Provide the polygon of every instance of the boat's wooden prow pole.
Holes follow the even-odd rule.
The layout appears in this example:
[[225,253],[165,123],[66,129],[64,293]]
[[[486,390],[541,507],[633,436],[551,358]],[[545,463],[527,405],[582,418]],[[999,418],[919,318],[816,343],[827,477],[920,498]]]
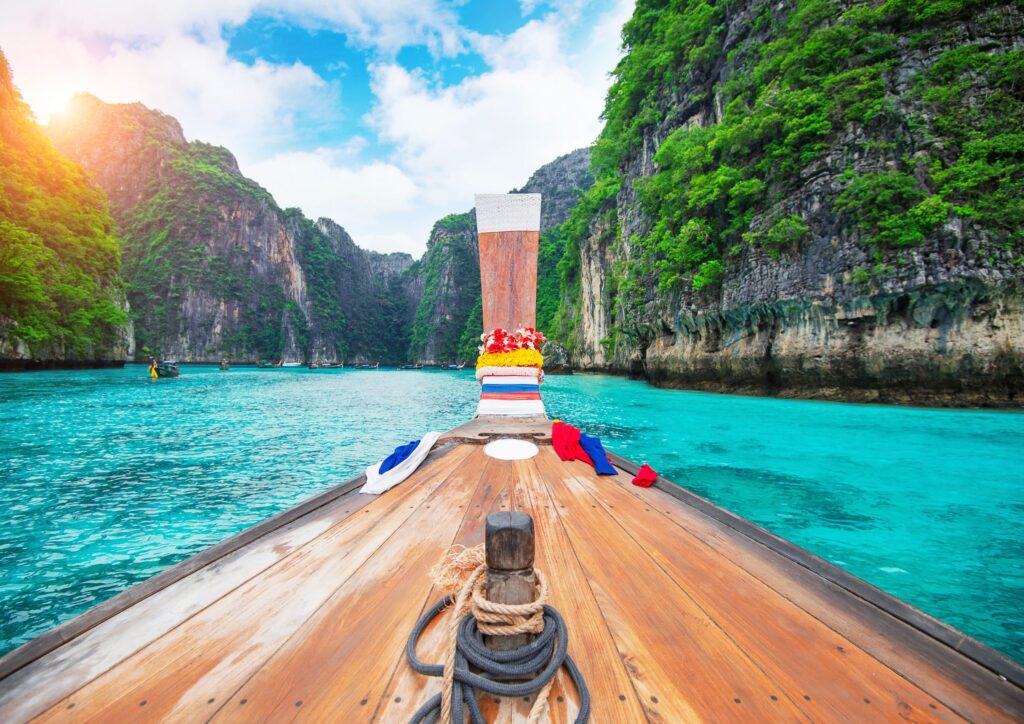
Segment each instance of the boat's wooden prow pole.
[[[534,572],[535,544],[534,524],[531,517],[526,513],[515,511],[501,511],[488,514],[486,519],[485,546],[487,569],[485,595],[488,600],[497,603],[519,605],[533,602],[536,596],[536,576]],[[534,636],[530,634],[517,634],[509,636],[485,636],[485,643],[488,647],[499,650],[508,650],[527,645]]]
[[536,327],[536,311],[537,270],[541,199],[541,194],[477,194],[475,200],[479,240],[484,332],[499,328],[511,331],[521,327]]

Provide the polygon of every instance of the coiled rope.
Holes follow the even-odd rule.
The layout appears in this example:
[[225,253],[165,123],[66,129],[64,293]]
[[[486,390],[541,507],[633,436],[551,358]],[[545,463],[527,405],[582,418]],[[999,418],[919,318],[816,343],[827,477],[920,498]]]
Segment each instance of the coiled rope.
[[[537,596],[533,602],[519,605],[498,604],[484,598],[484,576],[486,569],[484,546],[473,548],[449,551],[444,560],[430,572],[435,582],[447,594],[418,620],[407,641],[406,655],[411,667],[420,674],[443,677],[442,690],[414,713],[411,723],[440,721],[461,724],[464,720],[464,707],[468,708],[472,724],[485,724],[476,699],[477,691],[508,697],[523,697],[539,692],[528,717],[528,724],[537,724],[545,713],[555,674],[564,665],[579,695],[579,711],[575,721],[579,724],[589,721],[590,696],[581,672],[567,652],[568,640],[566,625],[560,614],[546,603],[548,593],[547,582],[541,571],[534,569],[537,580]],[[415,647],[426,626],[454,602],[448,629],[444,664],[427,664],[417,657]],[[483,635],[504,636],[525,633],[538,635],[528,645],[509,650],[491,650],[483,644]],[[534,678],[521,682],[495,681],[492,677],[509,678]],[[481,671],[480,675],[471,671],[470,665]]]

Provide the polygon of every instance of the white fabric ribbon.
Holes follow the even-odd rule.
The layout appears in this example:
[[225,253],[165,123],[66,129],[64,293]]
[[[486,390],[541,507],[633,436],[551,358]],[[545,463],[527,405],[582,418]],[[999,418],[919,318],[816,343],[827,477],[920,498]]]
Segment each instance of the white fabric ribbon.
[[416,471],[428,454],[442,433],[434,430],[423,435],[417,446],[409,456],[393,468],[382,474],[378,471],[383,461],[370,466],[366,470],[366,477],[367,481],[361,489],[359,493],[374,494],[381,494],[403,481]]

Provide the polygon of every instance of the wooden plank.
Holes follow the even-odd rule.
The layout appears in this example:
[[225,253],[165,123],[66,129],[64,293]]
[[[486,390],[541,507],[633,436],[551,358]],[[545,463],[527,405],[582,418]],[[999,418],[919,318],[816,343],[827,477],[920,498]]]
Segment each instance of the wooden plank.
[[[963,658],[979,664],[1024,690],[1024,666],[947,624],[923,612],[906,602],[876,587],[806,550],[664,478],[659,477],[654,488],[756,541],[779,555],[789,559],[864,600],[893,617],[962,654]],[[610,454],[613,464],[632,475],[640,468],[635,463],[615,454]]]
[[520,417],[513,416],[483,415],[476,418],[447,432],[439,439],[439,443],[454,442],[484,444],[496,438],[511,438],[531,440],[537,444],[551,444],[551,422],[543,415]]
[[636,498],[606,478],[600,481],[589,467],[573,464],[574,478],[686,591],[688,596],[797,702],[802,699],[801,708],[814,719],[827,720],[900,717],[921,720],[958,721],[962,719],[915,686],[726,558],[684,531],[670,538],[654,532],[673,528],[670,517]]
[[138,717],[144,706],[146,718],[188,718],[205,715],[232,693],[383,543],[442,482],[430,476],[444,476],[467,461],[467,453],[456,450],[419,473],[403,485],[373,500],[357,515],[351,516],[332,530],[296,550],[258,576],[243,585],[45,712],[42,719],[95,720],[128,720]]
[[327,531],[372,500],[353,490],[327,504],[223,557],[127,608],[42,657],[21,668],[0,682],[0,721],[25,721],[37,715],[141,649],[309,541]]
[[[467,507],[467,512],[454,539],[453,545],[473,547],[483,542],[486,516],[491,512],[509,509],[510,466],[502,461],[489,460],[488,468],[473,499]],[[440,689],[440,678],[422,676],[410,668],[403,654],[397,662],[388,685],[379,700],[373,720],[381,722],[407,721],[415,711]],[[424,632],[417,650],[421,659],[425,661],[439,663],[443,658],[448,619],[446,614],[436,619]],[[499,702],[492,697],[484,697],[479,700],[488,722],[524,721],[528,710],[517,703]],[[417,618],[441,597],[441,593],[433,586],[421,603]]]
[[480,267],[482,291],[484,329],[490,331],[499,327],[509,332],[521,327],[534,327],[536,323],[536,294],[539,230],[527,231],[479,232]]
[[297,717],[312,720],[369,719],[372,703],[378,700],[398,659],[403,655],[405,639],[419,611],[418,605],[432,586],[427,572],[447,550],[487,467],[481,448],[474,448],[465,462],[417,506],[410,517],[388,534],[368,559],[335,592],[328,601],[291,636],[263,665],[228,698],[213,718],[220,721],[283,720]]
[[723,555],[789,600],[934,697],[951,710],[968,719],[977,721],[1024,720],[1024,698],[1020,688],[903,621],[800,563],[742,532],[743,526],[735,527],[698,509],[658,488],[640,489],[629,484],[630,475],[616,476],[619,483],[634,496],[669,515],[673,523]]
[[[560,522],[557,509],[548,494],[535,459],[514,462],[514,507],[528,512],[533,516],[537,534],[537,567],[547,573],[550,583],[550,602],[566,619],[569,636],[569,651],[583,674],[591,695],[593,721],[626,722],[646,722],[646,715],[626,666],[586,579],[586,575]],[[553,721],[572,721],[578,712],[575,692],[563,696],[553,691],[549,702]],[[572,689],[571,683],[562,683],[565,688]]]
[[[483,715],[486,721],[503,724],[523,724],[527,721],[535,700],[534,695],[516,699],[483,695],[477,699]],[[531,512],[529,501],[522,493],[520,486],[516,485],[517,478],[514,464],[509,461],[495,461],[495,479],[502,487],[502,492],[496,503],[495,509]],[[578,709],[575,692],[566,681],[565,671],[557,673],[548,699],[557,710],[572,712],[574,717]],[[558,722],[557,718],[550,719]]]
[[[788,697],[778,683],[765,674],[733,640],[707,616],[632,538],[575,482],[566,465],[559,461],[552,450],[545,448],[536,459],[542,477],[600,608],[633,679],[640,700],[651,720],[673,722],[707,718],[738,721],[765,720],[802,720],[806,718],[797,702]],[[674,531],[663,525],[656,533],[671,536]]]
[[[291,508],[267,519],[187,559],[101,603],[78,616],[56,627],[0,658],[0,680],[62,645],[166,587],[223,557],[327,504],[335,499],[360,487],[365,481],[365,476],[361,475],[314,496]],[[450,450],[450,445],[433,450],[428,460],[437,459]]]

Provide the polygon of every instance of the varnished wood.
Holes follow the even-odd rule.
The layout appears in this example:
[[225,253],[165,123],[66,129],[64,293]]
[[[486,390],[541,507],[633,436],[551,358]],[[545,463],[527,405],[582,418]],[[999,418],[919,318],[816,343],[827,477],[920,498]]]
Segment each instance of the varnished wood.
[[503,231],[479,233],[479,242],[484,331],[490,331],[498,327],[510,331],[523,327],[534,327],[536,323],[536,298],[539,231]]
[[672,517],[656,509],[637,507],[626,491],[616,485],[600,485],[587,474],[565,477],[567,484],[590,494],[652,558],[659,567],[679,582],[687,595],[752,658],[814,720],[837,720],[859,710],[867,717],[874,718],[879,711],[896,711],[906,718],[915,719],[928,716],[950,721],[961,718],[845,638],[839,635],[721,555],[694,541],[689,545],[665,545],[665,540],[674,540]]
[[457,442],[475,444],[485,444],[499,438],[525,439],[540,444],[551,444],[551,422],[544,416],[531,416],[527,417],[482,415],[444,434],[440,439],[439,443]]
[[[1020,688],[1011,681],[963,656],[951,653],[945,644],[918,631],[909,624],[892,615],[881,614],[877,606],[836,585],[830,578],[850,576],[844,572],[828,571],[828,578],[814,571],[814,567],[835,568],[824,560],[807,567],[776,551],[777,540],[788,550],[790,544],[703,499],[697,499],[701,508],[692,507],[689,502],[697,497],[671,483],[641,490],[627,482],[638,467],[613,454],[612,459],[620,469],[630,469],[629,473],[608,478],[652,509],[662,511],[677,527],[724,557],[839,634],[856,642],[857,646],[895,672],[929,692],[953,711],[973,721],[1005,721],[1024,718],[1024,704]],[[703,508],[713,508],[714,517],[704,514]],[[753,538],[739,533],[738,528],[752,533]]]
[[[537,537],[541,544],[537,553],[536,566],[550,574],[550,604],[560,611],[567,622],[569,638],[569,652],[580,668],[590,692],[595,721],[620,722],[644,722],[647,717],[637,694],[632,670],[616,645],[602,612],[586,580],[586,574],[576,555],[557,508],[550,499],[535,459],[514,462],[513,502],[516,508],[529,512],[535,521]],[[577,711],[576,692],[568,692],[560,702],[556,691],[549,700],[554,721],[573,721]]]
[[[535,552],[534,525],[528,514],[518,510],[491,513],[487,516],[485,530],[485,551],[487,567],[485,593],[487,600],[502,604],[517,605],[530,603],[535,600],[537,579],[533,568]],[[527,645],[535,637],[529,633],[507,636],[484,636],[484,642],[488,647],[498,650],[509,650]]]
[[[377,498],[349,491],[193,571],[0,680],[0,712],[4,721],[45,720],[90,721],[307,720],[404,721],[440,687],[439,680],[413,673],[404,658],[404,643],[416,618],[439,597],[427,573],[452,544],[473,546],[484,540],[486,515],[496,511],[523,511],[535,521],[535,563],[550,579],[550,601],[567,619],[570,649],[592,692],[594,721],[813,720],[1015,721],[1024,717],[1022,689],[905,619],[881,610],[852,584],[770,537],[768,533],[688,493],[676,497],[663,480],[647,491],[630,485],[628,473],[599,478],[584,462],[564,463],[545,445],[534,459],[512,462],[489,459],[479,444],[463,445],[428,463],[403,484]],[[570,722],[579,710],[578,694],[562,671],[551,690],[549,720]],[[533,702],[479,697],[487,721],[524,722]],[[440,662],[447,619],[444,615],[425,631],[418,650],[423,660]]]
[[299,548],[255,578],[221,598],[162,637],[128,657],[48,710],[41,718],[73,721],[130,719],[143,713],[150,718],[176,718],[200,711],[212,714],[272,653],[317,610],[348,576],[352,575],[445,479],[446,472],[464,462],[469,455],[456,451],[439,462],[444,479],[427,481],[427,485],[410,487],[396,495],[374,499],[358,513],[345,519],[339,526]]

